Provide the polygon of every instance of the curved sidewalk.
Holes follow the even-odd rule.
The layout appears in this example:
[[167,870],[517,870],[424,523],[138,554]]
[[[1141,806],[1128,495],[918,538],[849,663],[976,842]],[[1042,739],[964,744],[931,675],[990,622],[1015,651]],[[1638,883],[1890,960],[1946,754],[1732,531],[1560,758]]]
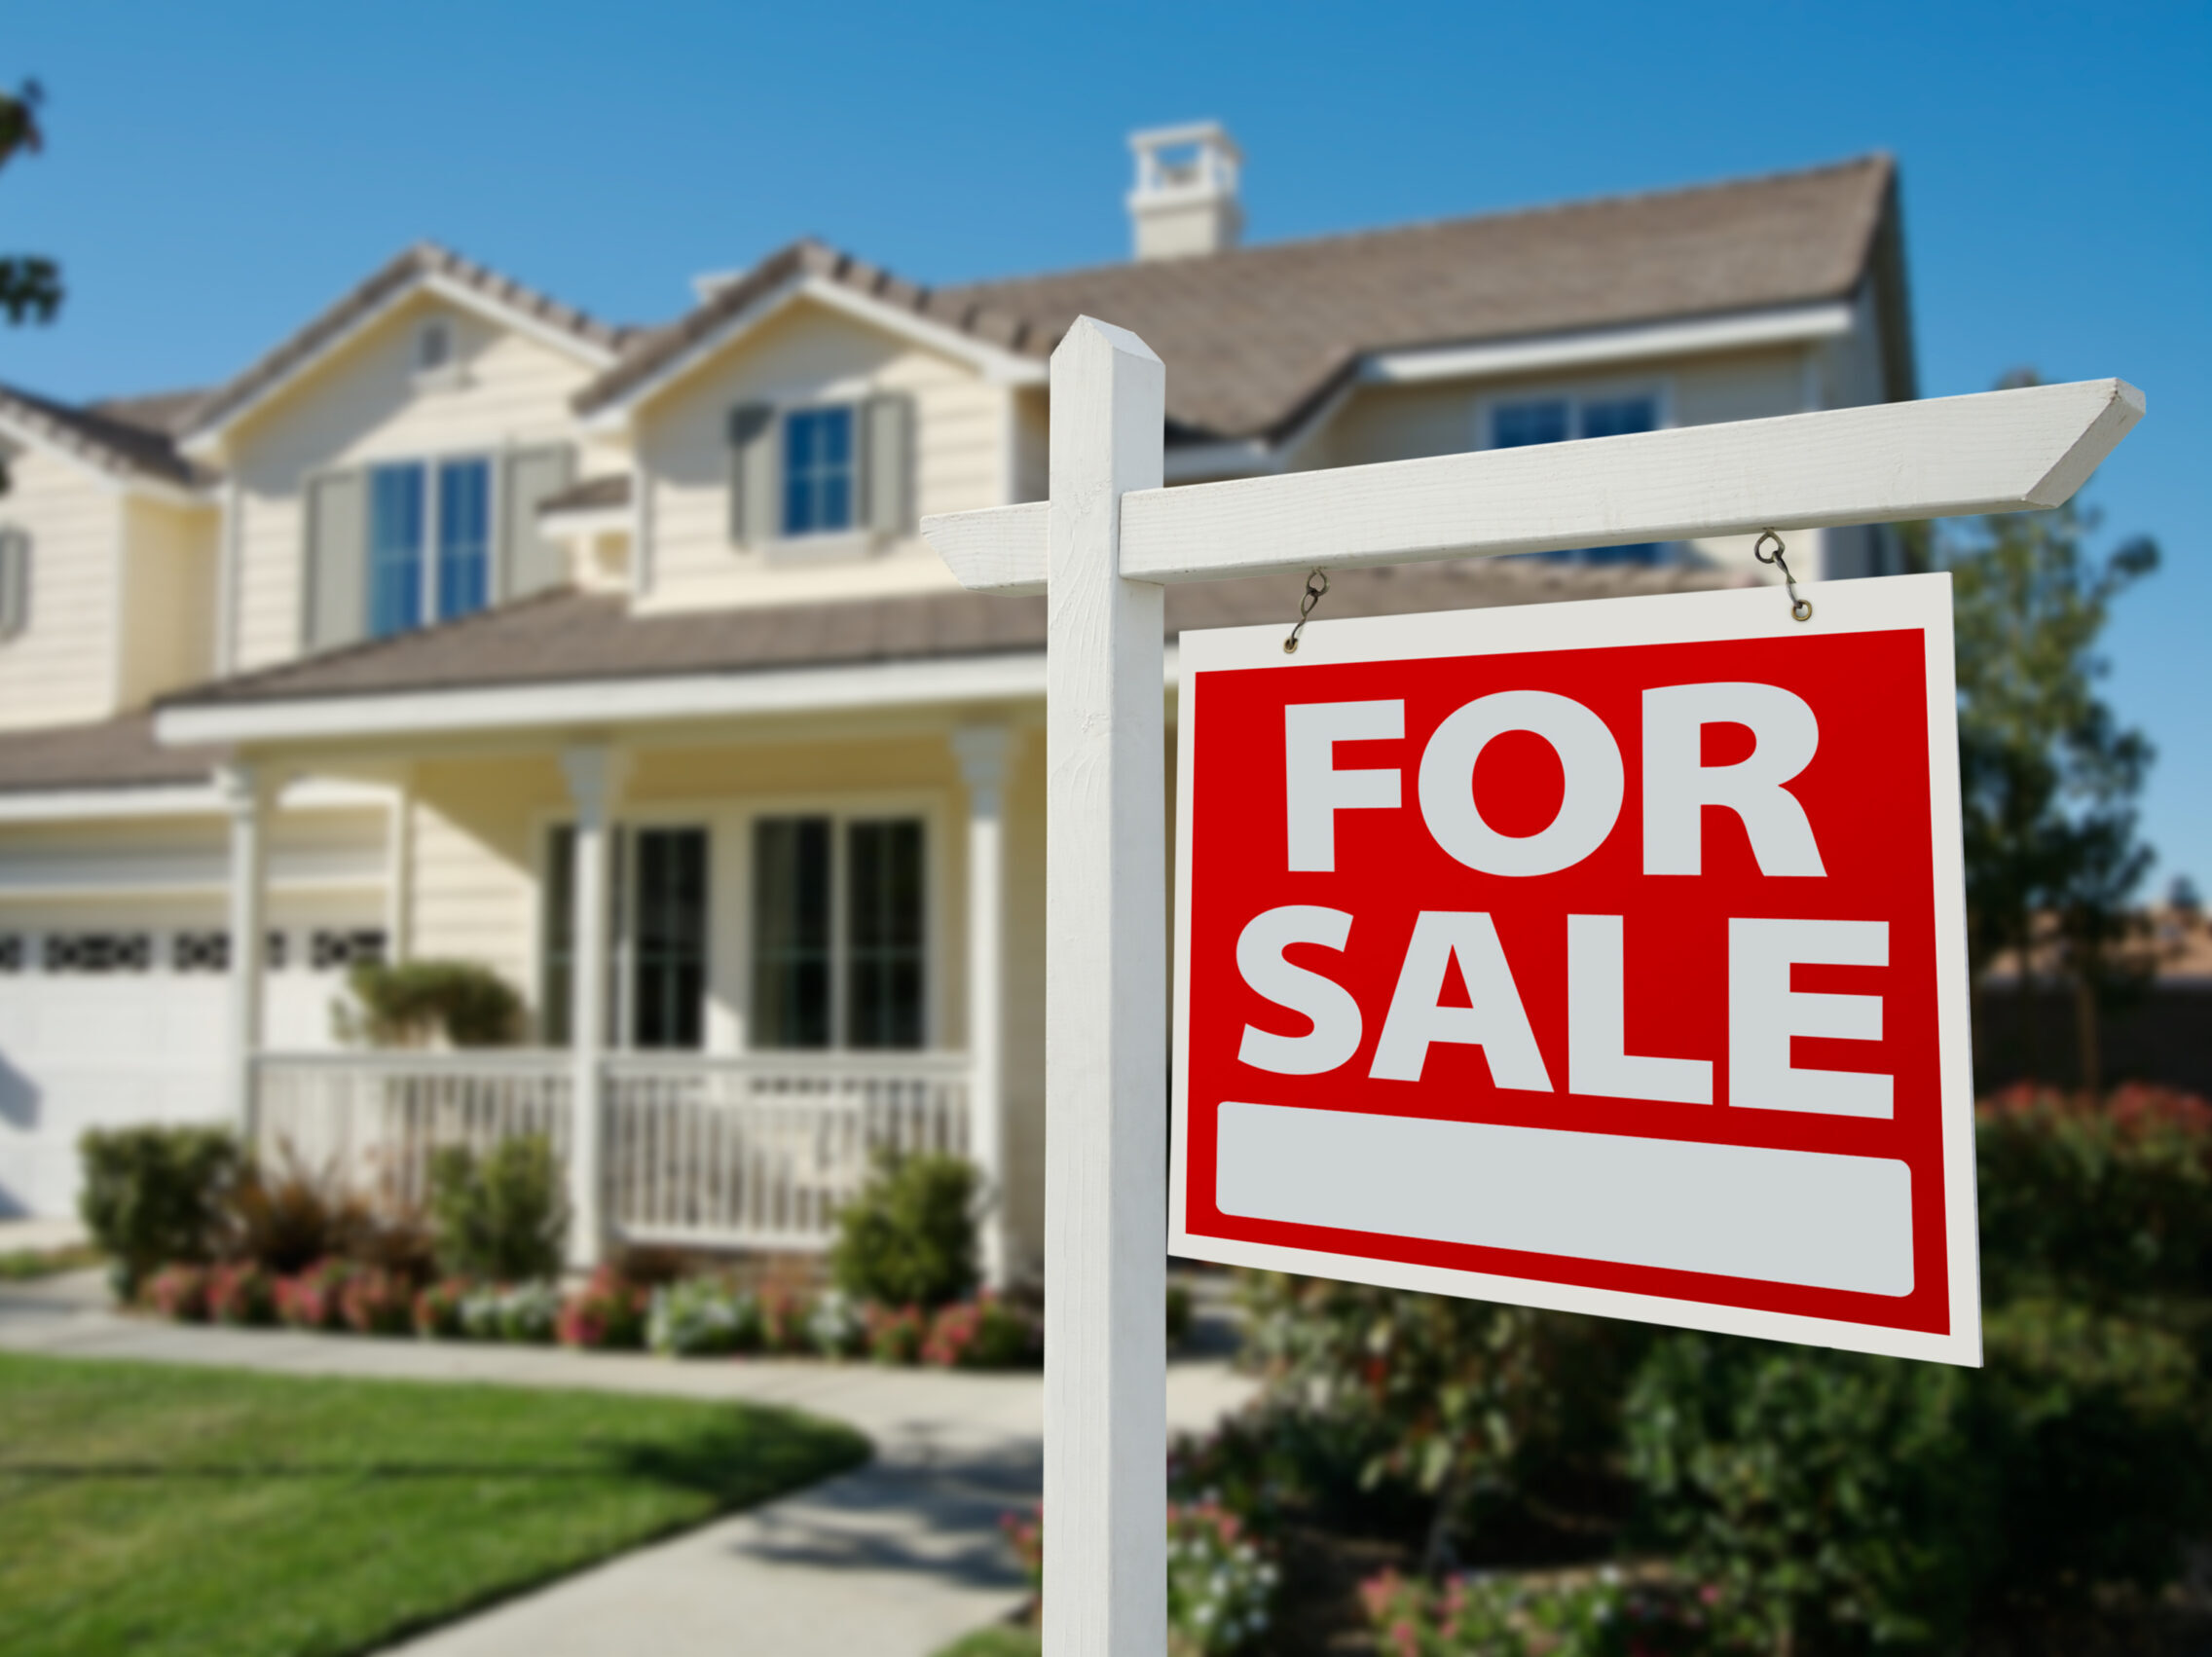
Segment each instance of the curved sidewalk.
[[[872,1439],[877,1454],[866,1468],[606,1563],[393,1649],[413,1657],[599,1657],[634,1651],[676,1657],[745,1651],[763,1657],[925,1657],[960,1634],[1012,1612],[1025,1589],[999,1536],[1000,1515],[1037,1499],[1042,1454],[1042,1384],[1037,1375],[973,1375],[784,1359],[677,1362],[642,1355],[180,1326],[117,1315],[105,1308],[97,1273],[0,1286],[0,1349],[71,1357],[247,1368],[270,1372],[640,1392],[789,1406],[850,1423]],[[1251,1395],[1253,1383],[1214,1357],[1170,1363],[1166,1393],[1171,1430],[1202,1430]]]

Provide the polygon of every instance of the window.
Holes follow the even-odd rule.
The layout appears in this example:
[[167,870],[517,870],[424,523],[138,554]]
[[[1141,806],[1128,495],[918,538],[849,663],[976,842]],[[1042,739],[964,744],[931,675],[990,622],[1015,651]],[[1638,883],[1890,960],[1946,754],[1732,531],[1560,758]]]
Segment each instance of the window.
[[[1659,428],[1659,403],[1655,395],[1641,394],[1610,397],[1555,397],[1495,404],[1490,414],[1490,446],[1507,448],[1649,431]],[[1548,558],[1594,564],[1658,564],[1666,561],[1671,550],[1665,543],[1637,543],[1538,555]]]
[[630,909],[631,1043],[641,1049],[697,1049],[702,1044],[707,967],[707,836],[699,828],[641,828],[635,832],[635,895]]
[[229,965],[229,935],[224,931],[179,932],[171,939],[171,968],[179,974],[227,972]]
[[923,824],[914,818],[833,820],[826,815],[757,819],[754,835],[753,1046],[763,1049],[918,1049],[925,1043],[925,871]]
[[[372,637],[385,637],[417,627],[427,613],[446,621],[482,609],[490,599],[492,493],[490,460],[465,457],[428,464],[412,462],[375,466],[369,470],[368,629]],[[435,502],[434,591],[425,593],[425,539]]]
[[854,411],[849,406],[792,411],[785,416],[783,534],[788,536],[849,531],[855,528]]
[[386,954],[386,935],[381,928],[361,929],[316,929],[311,933],[309,954],[311,969],[316,971],[344,970],[358,965],[383,965]]
[[449,366],[452,354],[452,338],[450,324],[440,317],[424,323],[417,334],[415,368],[419,374],[431,375]]
[[147,934],[78,933],[48,935],[44,941],[44,970],[50,974],[99,974],[148,971],[151,965],[151,939]]
[[0,642],[21,633],[29,624],[31,541],[27,533],[16,528],[0,528]]
[[369,570],[369,634],[380,639],[418,626],[421,618],[424,478],[420,464],[375,466],[370,472],[368,558]]
[[[608,912],[609,973],[606,1027],[613,1044],[644,1049],[696,1049],[703,1045],[708,971],[708,835],[698,828],[614,829]],[[538,1023],[550,1046],[566,1046],[572,1038],[571,1015],[575,923],[573,874],[574,829],[562,824],[547,835]]]
[[483,608],[490,600],[491,472],[488,460],[481,459],[443,461],[437,468],[438,532],[438,615],[449,620]]

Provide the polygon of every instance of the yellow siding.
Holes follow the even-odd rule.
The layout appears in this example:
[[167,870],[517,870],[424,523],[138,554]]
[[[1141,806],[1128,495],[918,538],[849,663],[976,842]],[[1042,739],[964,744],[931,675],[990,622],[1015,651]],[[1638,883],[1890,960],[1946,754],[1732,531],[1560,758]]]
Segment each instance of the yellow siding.
[[415,769],[407,830],[410,836],[410,953],[417,958],[462,959],[490,966],[535,1003],[536,993],[537,859],[534,828],[565,810],[565,793],[556,763],[548,756],[424,762]]
[[796,403],[851,400],[878,391],[902,391],[914,398],[916,516],[1000,504],[1007,489],[1007,390],[982,380],[970,368],[810,302],[799,301],[759,326],[722,358],[700,369],[644,412],[638,453],[647,481],[651,581],[640,609],[676,609],[793,602],[943,589],[952,584],[941,563],[916,535],[871,550],[856,535],[842,557],[825,558],[818,547],[744,548],[730,534],[730,454],[726,438],[729,410],[744,402]]
[[120,531],[120,497],[85,465],[39,451],[18,454],[10,463],[11,488],[0,501],[0,524],[26,531],[32,544],[28,618],[25,630],[0,643],[0,730],[60,725],[105,718],[116,712],[114,664],[116,659],[115,581]]
[[[300,651],[303,594],[302,480],[314,471],[380,461],[496,452],[505,446],[574,439],[569,397],[591,377],[591,368],[573,356],[425,295],[403,307],[248,422],[233,441],[230,464],[239,483],[240,569],[238,665],[242,671],[288,659]],[[461,372],[456,385],[421,388],[413,380],[412,353],[418,326],[438,313],[448,317]]]
[[139,707],[165,692],[203,681],[212,675],[217,513],[210,505],[185,506],[134,498],[126,505],[127,530],[121,656],[118,671],[120,702],[125,707]]

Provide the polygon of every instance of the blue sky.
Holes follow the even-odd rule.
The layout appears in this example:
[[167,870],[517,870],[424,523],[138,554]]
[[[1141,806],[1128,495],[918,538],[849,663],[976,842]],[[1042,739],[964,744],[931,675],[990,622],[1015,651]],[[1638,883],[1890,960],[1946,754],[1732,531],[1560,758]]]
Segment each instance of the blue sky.
[[1923,390],[1975,391],[2019,363],[2058,380],[2120,374],[2147,390],[2151,414],[2085,492],[2112,537],[2154,533],[2166,568],[2124,602],[2110,637],[2112,700],[2159,746],[2146,821],[2162,865],[2212,886],[2211,570],[2212,429],[2212,5],[1266,6],[744,6],[232,5],[188,6],[84,4],[17,9],[0,40],[0,79],[37,75],[48,88],[49,153],[0,174],[0,249],[49,251],[64,260],[71,300],[53,328],[0,330],[0,379],[72,397],[201,384],[232,372],[403,244],[427,236],[614,320],[657,320],[682,305],[690,274],[739,264],[809,231],[922,281],[940,282],[1122,257],[1127,129],[1206,115],[1227,121],[1246,147],[1250,237],[1269,239],[1784,168],[1886,147],[1900,157]]

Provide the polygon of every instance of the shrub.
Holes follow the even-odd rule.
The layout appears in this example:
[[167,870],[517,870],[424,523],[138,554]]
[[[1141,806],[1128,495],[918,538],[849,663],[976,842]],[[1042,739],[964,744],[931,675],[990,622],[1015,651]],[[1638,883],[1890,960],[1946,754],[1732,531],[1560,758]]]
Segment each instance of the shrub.
[[524,1005],[517,991],[487,967],[461,961],[419,960],[393,965],[363,963],[352,968],[348,984],[361,1011],[358,1031],[346,1027],[349,1020],[341,1013],[341,1036],[360,1035],[375,1046],[422,1046],[442,1035],[455,1048],[508,1046],[520,1038]]
[[317,1174],[304,1167],[287,1145],[274,1169],[248,1158],[225,1195],[225,1253],[255,1262],[276,1276],[293,1275],[323,1258],[356,1256],[376,1223],[364,1201],[342,1191],[328,1173]]
[[866,1343],[870,1357],[879,1364],[911,1365],[918,1361],[928,1329],[928,1316],[916,1306],[894,1307],[872,1303],[866,1309]]
[[276,1321],[274,1279],[260,1265],[251,1261],[234,1261],[218,1265],[209,1271],[206,1295],[208,1313],[215,1322],[237,1326],[263,1326]]
[[276,1309],[280,1322],[292,1327],[311,1330],[328,1330],[340,1327],[343,1319],[342,1295],[347,1282],[358,1269],[348,1261],[328,1259],[316,1263],[292,1277],[277,1279],[275,1285]]
[[413,1306],[413,1324],[417,1334],[426,1339],[457,1339],[463,1335],[462,1305],[473,1287],[467,1279],[449,1277],[424,1287],[416,1295]]
[[832,1288],[816,1299],[806,1320],[806,1336],[813,1349],[824,1357],[840,1358],[858,1354],[866,1344],[866,1328],[864,1312],[844,1291]]
[[166,1262],[203,1263],[213,1257],[219,1237],[223,1197],[237,1172],[240,1151],[228,1131],[209,1127],[144,1126],[85,1132],[78,1141],[84,1173],[78,1210],[94,1241],[112,1259],[118,1296],[129,1300],[148,1274]]
[[1033,1361],[1042,1349],[1037,1327],[1023,1311],[987,1293],[977,1300],[940,1307],[931,1320],[919,1356],[923,1363],[945,1368],[1000,1369],[1016,1367]]
[[1751,1650],[1711,1638],[1702,1600],[1663,1581],[1632,1581],[1615,1569],[1550,1576],[1455,1575],[1440,1583],[1388,1570],[1361,1584],[1360,1596],[1380,1651],[1386,1657],[1658,1657]]
[[1164,1307],[1166,1344],[1170,1351],[1181,1349],[1189,1338],[1194,1316],[1194,1302],[1190,1288],[1184,1283],[1170,1281],[1166,1287]]
[[399,1335],[408,1333],[412,1325],[413,1296],[406,1280],[377,1266],[359,1268],[347,1276],[338,1293],[341,1316],[345,1326],[355,1333],[367,1335]]
[[[1269,1551],[1246,1531],[1235,1515],[1213,1503],[1171,1503],[1167,1510],[1167,1599],[1170,1657],[1224,1657],[1247,1649],[1268,1628],[1280,1579],[1279,1570]],[[1042,1600],[1045,1585],[1041,1508],[1026,1514],[1007,1514],[1001,1524],[1035,1594]]]
[[172,1263],[160,1269],[147,1280],[144,1292],[146,1301],[163,1316],[181,1322],[204,1322],[208,1316],[207,1292],[209,1275],[207,1268],[190,1263]]
[[645,1344],[650,1291],[628,1280],[612,1268],[603,1267],[595,1271],[585,1286],[569,1297],[561,1306],[556,1324],[557,1337],[561,1344],[589,1349],[641,1349]]
[[835,1284],[857,1300],[932,1308],[960,1299],[974,1291],[978,1275],[975,1209],[978,1189],[977,1171],[967,1161],[948,1156],[916,1156],[883,1160],[866,1187],[838,1212],[838,1234],[830,1261]]
[[652,1291],[646,1325],[646,1340],[652,1350],[671,1356],[710,1356],[757,1349],[761,1341],[759,1307],[756,1298],[713,1277],[695,1277],[664,1285]]
[[502,1139],[481,1158],[462,1146],[440,1149],[433,1157],[429,1173],[437,1264],[443,1272],[509,1282],[553,1275],[560,1270],[569,1218],[559,1171],[547,1140],[540,1134]]
[[811,1350],[810,1322],[814,1304],[812,1298],[802,1291],[786,1286],[770,1284],[757,1297],[760,1325],[760,1351],[793,1354]]
[[461,1297],[461,1319],[463,1332],[473,1339],[542,1344],[554,1343],[562,1302],[558,1286],[548,1280],[514,1285],[480,1287]]

